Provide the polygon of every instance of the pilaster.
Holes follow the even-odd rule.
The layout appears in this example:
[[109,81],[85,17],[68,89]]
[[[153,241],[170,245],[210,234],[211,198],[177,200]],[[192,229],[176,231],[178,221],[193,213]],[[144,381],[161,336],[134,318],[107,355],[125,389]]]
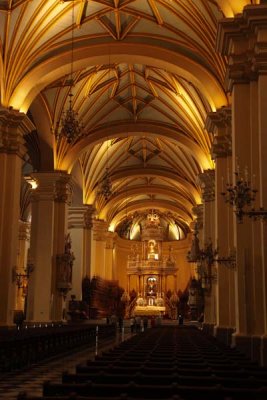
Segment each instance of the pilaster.
[[12,109],[8,109],[0,108],[0,185],[1,189],[0,196],[0,261],[0,273],[1,277],[0,284],[1,301],[0,308],[0,325],[5,326],[13,324],[13,313],[15,308],[16,292],[16,285],[12,278],[12,270],[16,265],[17,259],[18,237],[18,229],[20,210],[20,192],[21,180],[22,160],[26,151],[23,136],[34,129],[33,125],[26,115]]
[[[247,168],[249,183],[259,191],[254,208],[267,207],[266,168],[266,156],[267,152],[266,133],[267,125],[266,121],[267,57],[267,3],[259,5],[245,7],[243,13],[234,18],[222,20],[219,24],[217,39],[217,50],[229,59],[226,78],[226,87],[232,94],[233,151],[232,164],[234,172],[238,169],[242,174]],[[234,338],[235,344],[246,351],[249,356],[262,361],[267,358],[264,354],[264,346],[258,346],[258,337],[267,331],[267,268],[266,261],[267,229],[263,222],[256,222],[244,217],[243,224],[234,223],[234,237],[237,255],[236,294],[237,333]]]
[[[209,113],[206,120],[206,128],[213,136],[213,142],[211,152],[212,157],[216,162],[215,175],[215,245],[218,251],[218,257],[229,257],[232,253],[234,248],[233,237],[233,210],[226,204],[222,194],[225,190],[226,183],[229,181],[232,169],[232,119],[230,107],[222,107],[215,112]],[[235,272],[233,268],[227,268],[226,265],[217,263],[217,307],[216,316],[217,314],[216,336],[222,340],[227,344],[230,344],[230,338],[235,326],[235,303],[234,282]]]
[[31,174],[38,184],[37,188],[32,195],[32,219],[31,252],[35,268],[30,279],[28,302],[28,319],[36,322],[54,320],[60,320],[63,318],[64,300],[65,293],[62,292],[63,288],[58,287],[58,274],[59,266],[57,261],[60,255],[64,254],[65,248],[65,239],[67,231],[67,208],[70,201],[71,190],[70,183],[70,176],[63,172],[57,172],[37,173]]
[[94,220],[93,223],[93,236],[95,251],[94,255],[94,259],[92,263],[92,274],[95,275],[105,278],[106,253],[106,245],[108,230],[108,224],[106,221],[102,220]]
[[[201,188],[203,205],[203,233],[204,249],[210,243],[212,243],[214,248],[215,231],[214,227],[215,209],[215,170],[205,170],[204,172],[198,175],[198,182]],[[206,288],[205,303],[205,324],[211,325],[215,325],[216,321],[216,295],[215,297],[216,290],[216,286],[214,278],[215,274],[214,266],[205,261],[205,265],[200,266],[205,269],[205,273],[208,279],[208,287]]]
[[91,205],[87,205],[84,214],[84,264],[83,266],[84,276],[88,276],[88,277],[92,278],[94,274],[92,268],[92,263],[94,251],[93,240],[93,227],[95,215],[95,208]]
[[82,280],[86,275],[86,257],[91,248],[90,240],[89,242],[86,237],[87,233],[85,226],[84,216],[87,210],[86,204],[81,206],[75,206],[69,207],[68,214],[68,230],[70,233],[72,240],[72,248],[75,255],[75,268],[73,269],[72,280],[72,288],[68,295],[67,301],[71,295],[75,295],[77,300],[82,300]]
[[113,232],[107,232],[106,241],[106,245],[105,249],[106,253],[105,272],[105,277],[110,280],[114,279],[114,270],[113,272],[114,264],[114,256],[115,258],[114,251],[117,234]]

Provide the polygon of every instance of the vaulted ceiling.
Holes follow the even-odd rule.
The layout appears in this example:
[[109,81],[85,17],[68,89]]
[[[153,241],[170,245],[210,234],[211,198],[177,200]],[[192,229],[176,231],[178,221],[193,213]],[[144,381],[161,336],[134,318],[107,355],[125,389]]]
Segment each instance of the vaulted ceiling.
[[[229,100],[224,90],[225,59],[215,52],[217,22],[224,17],[233,17],[249,4],[259,4],[258,0],[103,0],[0,0],[0,93],[2,106],[18,109],[29,114],[36,125],[41,169],[53,168],[73,172],[76,182],[83,187],[83,202],[95,205],[99,217],[107,220],[113,230],[133,213],[145,214],[151,207],[176,222],[185,230],[193,219],[191,208],[201,201],[196,176],[205,169],[213,168],[210,151],[212,139],[205,129],[205,121],[207,113],[228,104]],[[71,80],[74,79],[73,100],[74,108],[83,126],[83,137],[71,144],[55,139],[63,111],[67,109]],[[113,186],[113,195],[106,199],[98,193],[107,166]]]

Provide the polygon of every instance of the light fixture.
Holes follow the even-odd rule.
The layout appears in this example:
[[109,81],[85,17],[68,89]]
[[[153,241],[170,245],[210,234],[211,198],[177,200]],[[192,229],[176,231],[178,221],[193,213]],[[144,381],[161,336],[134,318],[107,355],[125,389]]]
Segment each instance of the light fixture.
[[103,179],[101,183],[101,188],[100,186],[99,194],[103,195],[106,201],[109,199],[112,194],[112,184],[110,178],[109,172],[109,168],[107,166],[105,171]]
[[33,271],[34,270],[34,266],[32,262],[28,262],[22,274],[18,272],[16,267],[13,268],[12,273],[12,281],[15,282],[18,288],[18,289],[22,289],[22,296],[25,297],[27,296],[28,288],[28,283],[30,275]]
[[73,143],[83,136],[83,125],[79,123],[78,114],[73,107],[73,95],[74,81],[73,74],[74,52],[74,0],[73,0],[72,11],[72,17],[71,40],[71,65],[70,78],[67,82],[70,86],[68,97],[69,97],[69,105],[67,110],[63,111],[61,120],[57,123],[56,138],[58,142],[61,139],[65,139],[69,145]]
[[106,201],[110,198],[113,193],[112,186],[109,169],[109,154],[108,152],[109,148],[109,144],[108,140],[106,141],[107,145],[107,150],[106,152],[107,156],[106,167],[104,175],[100,185],[100,188],[98,192],[99,195],[103,195]]
[[256,197],[257,190],[251,187],[250,181],[247,178],[247,173],[245,170],[245,179],[241,178],[238,171],[234,173],[236,177],[236,182],[234,186],[231,182],[226,184],[226,191],[220,194],[225,197],[225,202],[233,206],[237,219],[238,223],[243,223],[243,216],[247,216],[255,220],[261,219],[265,221],[267,220],[267,211],[262,206],[257,210],[253,209],[255,208],[246,209],[247,207],[251,207]]
[[231,252],[228,256],[218,256],[218,249],[213,250],[213,246],[210,238],[206,244],[205,243],[204,249],[200,249],[198,236],[198,232],[199,231],[195,230],[194,235],[192,242],[191,249],[187,255],[187,261],[190,262],[198,263],[202,265],[206,263],[210,268],[215,262],[226,267],[230,268],[234,268],[236,265],[236,256],[235,251]]

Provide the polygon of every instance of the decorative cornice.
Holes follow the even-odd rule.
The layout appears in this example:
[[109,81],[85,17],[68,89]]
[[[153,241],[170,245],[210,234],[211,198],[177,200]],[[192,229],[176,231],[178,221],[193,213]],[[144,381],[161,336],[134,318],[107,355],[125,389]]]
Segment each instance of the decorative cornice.
[[71,206],[73,189],[72,187],[70,175],[66,174],[62,175],[60,175],[56,180],[54,184],[54,198],[55,202],[66,203]]
[[108,226],[109,226],[107,222],[103,220],[93,220],[93,239],[97,241],[106,241],[108,230]]
[[226,135],[222,136],[223,135],[214,137],[214,140],[211,149],[211,155],[212,159],[222,158],[233,155],[232,154],[232,139],[231,135]]
[[88,229],[92,229],[93,227],[93,222],[96,210],[95,209],[93,205],[87,205],[84,214],[84,228]]
[[18,111],[13,110],[12,108],[8,109],[0,107],[0,153],[7,153],[16,154],[20,157],[23,158],[26,152],[26,147],[24,146],[24,142],[23,135],[28,133],[35,129],[34,125],[30,120],[25,114]]
[[76,228],[80,228],[80,229],[84,228],[84,213],[86,212],[87,206],[85,205],[81,205],[83,206],[70,206],[68,209],[68,229]]
[[71,176],[65,172],[59,171],[53,171],[55,172],[33,173],[31,174],[32,178],[36,180],[37,184],[37,188],[32,191],[31,199],[32,201],[47,200],[58,202],[62,202],[66,203],[70,205],[71,201],[72,190],[71,181]]
[[258,78],[259,74],[267,74],[267,41],[266,37],[267,29],[267,4],[245,7],[242,15],[239,15],[234,18],[224,19],[220,21],[218,26],[216,46],[217,51],[228,58],[228,65],[226,77],[226,86],[227,90],[232,91],[234,83],[247,83]]
[[202,192],[202,198],[203,202],[207,202],[214,201],[215,199],[215,170],[209,170],[211,169],[207,170],[206,170],[198,175],[198,183],[200,184]]
[[231,132],[232,122],[232,112],[231,107],[225,106],[216,110],[216,112],[209,112],[206,119],[205,126],[208,132],[212,133],[214,135],[220,135],[220,134],[224,135]]
[[230,156],[232,153],[232,120],[231,115],[232,115],[230,107],[223,107],[214,112],[208,113],[205,126],[208,132],[210,132],[214,137],[213,143],[211,149],[211,155],[213,159]]

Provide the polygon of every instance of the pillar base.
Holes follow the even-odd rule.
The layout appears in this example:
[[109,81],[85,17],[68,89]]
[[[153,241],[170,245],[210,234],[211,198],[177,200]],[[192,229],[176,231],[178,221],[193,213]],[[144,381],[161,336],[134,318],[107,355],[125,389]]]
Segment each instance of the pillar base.
[[261,337],[261,365],[263,366],[267,366],[267,335],[265,335]]
[[[255,361],[262,365],[263,363],[263,354],[265,351],[266,362],[267,360],[267,338],[266,336],[265,344],[264,346],[264,342],[263,337],[259,335],[247,335],[234,333],[232,336],[232,346],[235,347],[253,361]],[[264,351],[264,347],[265,345],[265,349]]]
[[232,342],[232,335],[235,331],[235,328],[231,327],[215,326],[214,329],[214,335],[218,341],[219,341],[227,345],[227,346],[231,346]]

